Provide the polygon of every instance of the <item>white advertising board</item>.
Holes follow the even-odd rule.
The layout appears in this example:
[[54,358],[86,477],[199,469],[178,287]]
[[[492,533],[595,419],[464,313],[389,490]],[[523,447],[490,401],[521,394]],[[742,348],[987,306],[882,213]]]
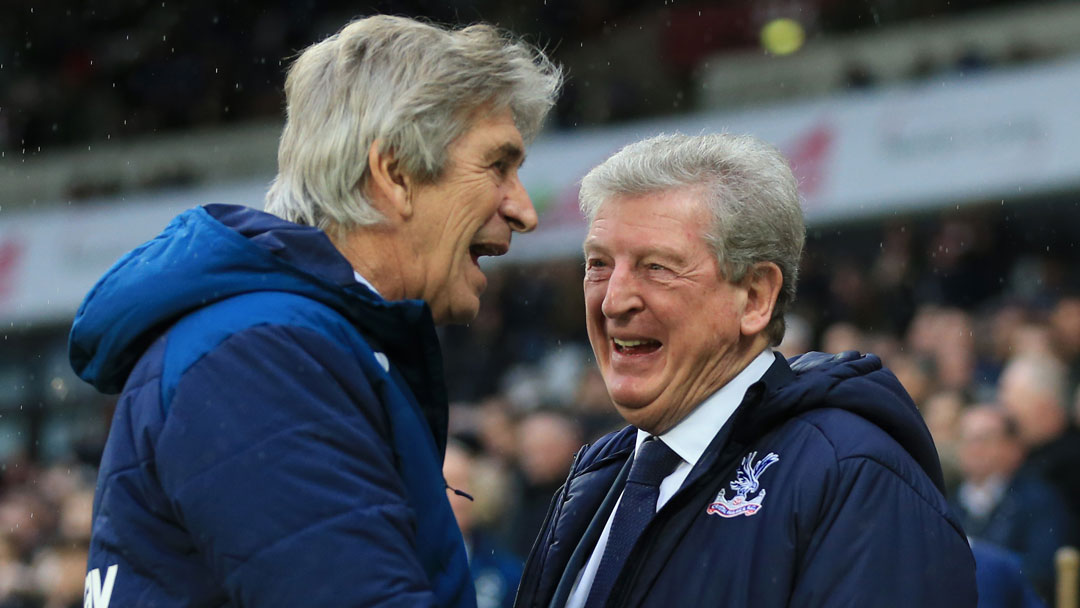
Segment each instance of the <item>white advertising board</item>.
[[[521,176],[542,216],[539,232],[517,238],[507,261],[524,261],[577,254],[585,228],[577,208],[577,183],[587,171],[623,145],[657,133],[748,132],[774,144],[788,156],[799,179],[808,222],[816,223],[890,215],[941,206],[989,200],[1020,200],[1042,192],[1080,190],[1080,76],[1080,60],[1018,70],[988,72],[977,77],[950,77],[911,85],[742,112],[698,114],[600,129],[548,134],[533,144]],[[220,202],[260,207],[270,175],[264,179],[65,206],[11,212],[0,208],[0,324],[68,320],[93,282],[123,253],[155,235],[175,213],[201,203]]]

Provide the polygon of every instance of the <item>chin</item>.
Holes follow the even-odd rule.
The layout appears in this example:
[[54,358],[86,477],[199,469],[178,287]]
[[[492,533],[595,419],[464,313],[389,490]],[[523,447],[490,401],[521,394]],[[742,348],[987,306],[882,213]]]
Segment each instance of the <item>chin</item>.
[[616,410],[627,423],[650,434],[659,435],[668,430],[666,426],[662,427],[663,423],[662,416],[657,412],[649,410],[647,407],[627,407],[616,403]]
[[479,310],[479,300],[475,299],[473,303],[461,303],[457,305],[452,305],[445,311],[441,315],[435,316],[435,323],[439,325],[459,324],[467,324],[473,321],[477,317]]
[[637,378],[623,376],[615,378],[607,385],[610,399],[620,408],[627,411],[635,411],[644,409],[656,400],[660,393],[653,388],[640,386]]

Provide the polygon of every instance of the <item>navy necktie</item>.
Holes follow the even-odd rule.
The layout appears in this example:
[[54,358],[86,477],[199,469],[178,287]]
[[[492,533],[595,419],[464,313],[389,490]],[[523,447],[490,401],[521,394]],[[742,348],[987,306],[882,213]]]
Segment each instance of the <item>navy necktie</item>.
[[637,449],[619,505],[616,510],[602,558],[586,602],[586,608],[599,608],[605,603],[630,551],[649,522],[655,514],[659,495],[659,487],[662,480],[669,475],[681,461],[680,457],[660,440],[650,435]]

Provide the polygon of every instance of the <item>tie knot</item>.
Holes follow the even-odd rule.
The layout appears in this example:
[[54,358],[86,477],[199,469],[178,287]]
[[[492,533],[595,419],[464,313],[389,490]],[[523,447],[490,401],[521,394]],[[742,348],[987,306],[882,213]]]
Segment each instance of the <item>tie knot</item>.
[[655,436],[650,436],[637,448],[627,482],[643,484],[654,487],[658,487],[663,479],[669,475],[681,461],[681,457]]

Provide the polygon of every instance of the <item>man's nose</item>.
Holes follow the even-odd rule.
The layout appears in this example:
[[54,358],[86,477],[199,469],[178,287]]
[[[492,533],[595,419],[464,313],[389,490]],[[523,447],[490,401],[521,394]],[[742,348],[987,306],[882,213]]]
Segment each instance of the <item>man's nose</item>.
[[508,185],[509,191],[504,198],[500,210],[501,215],[505,218],[510,227],[513,231],[525,233],[534,230],[538,224],[538,216],[530,198],[524,186],[518,177],[514,176],[512,183]]
[[602,305],[602,312],[606,318],[618,318],[632,312],[641,310],[644,306],[635,276],[631,269],[617,264],[607,282],[606,290]]

